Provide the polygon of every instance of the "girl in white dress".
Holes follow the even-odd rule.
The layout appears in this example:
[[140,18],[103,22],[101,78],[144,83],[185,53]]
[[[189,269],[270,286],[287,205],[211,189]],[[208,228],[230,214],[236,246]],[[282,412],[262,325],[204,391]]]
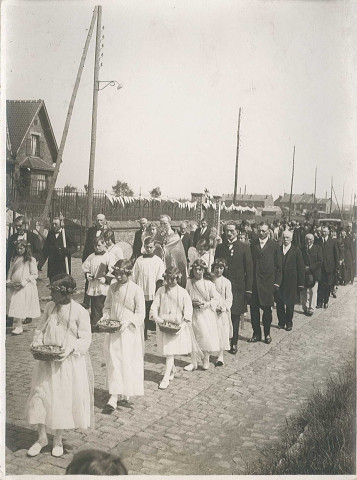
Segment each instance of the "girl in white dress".
[[89,315],[86,309],[70,298],[76,287],[74,279],[66,274],[59,274],[52,279],[50,287],[52,300],[46,305],[41,324],[35,332],[32,346],[49,345],[62,346],[64,350],[59,361],[47,361],[37,360],[32,377],[31,391],[27,404],[27,415],[29,424],[38,425],[39,439],[27,452],[29,456],[36,456],[48,442],[46,429],[54,432],[52,455],[57,457],[63,455],[62,430],[79,428],[86,429],[90,427],[93,420],[93,374],[88,351],[91,341],[91,332]]
[[[164,273],[165,285],[159,288],[155,296],[150,312],[150,317],[156,322],[157,346],[158,354],[166,356],[166,368],[164,376],[159,386],[160,389],[166,389],[169,385],[169,381],[174,379],[175,372],[174,355],[185,355],[191,353],[192,349],[191,335],[189,324],[191,322],[193,313],[192,304],[190,297],[186,290],[179,286],[177,282],[181,277],[179,270],[175,267],[169,267]],[[176,333],[168,333],[160,330],[160,325],[165,321],[181,326],[180,330]]]
[[[206,264],[203,260],[198,259],[194,261],[187,284],[186,288],[191,298],[193,307],[193,314],[192,321],[194,334],[198,344],[204,355],[203,362],[203,369],[207,370],[209,367],[210,352],[216,352],[220,350],[220,346],[216,310],[220,302],[220,298]],[[197,369],[197,362],[192,358],[192,363],[183,368],[187,371],[192,371]]]
[[6,283],[7,285],[7,315],[14,318],[15,329],[11,332],[16,335],[23,333],[23,321],[27,318],[36,318],[41,316],[40,306],[36,281],[38,274],[36,259],[31,256],[31,245],[24,240],[19,240],[16,244],[17,255],[11,261]]
[[113,273],[117,281],[110,285],[104,306],[102,319],[119,320],[121,324],[120,331],[113,333],[105,333],[104,352],[107,371],[107,380],[110,398],[103,412],[109,414],[116,409],[119,395],[127,400],[131,396],[144,394],[144,331],[145,303],[143,290],[128,278],[132,272],[132,262],[128,260],[119,260],[114,266]]
[[216,311],[217,313],[219,337],[220,341],[220,349],[218,358],[215,364],[216,368],[224,365],[223,354],[223,350],[230,350],[230,339],[233,334],[233,330],[231,321],[230,310],[232,305],[233,299],[231,282],[222,275],[227,266],[226,261],[222,258],[217,258],[212,265],[212,269],[214,277],[214,281],[216,289],[220,296],[219,304]]

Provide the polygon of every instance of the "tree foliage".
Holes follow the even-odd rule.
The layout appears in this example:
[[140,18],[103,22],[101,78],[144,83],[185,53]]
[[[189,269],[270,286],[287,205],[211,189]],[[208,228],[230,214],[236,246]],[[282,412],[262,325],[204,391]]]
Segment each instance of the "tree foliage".
[[112,186],[112,190],[114,195],[117,196],[133,196],[134,194],[133,190],[131,188],[128,184],[127,182],[123,182],[119,180],[117,180],[116,184]]
[[160,198],[162,194],[160,187],[156,187],[154,188],[149,192],[151,197],[154,198]]
[[64,190],[63,188],[64,193],[73,193],[77,191],[77,187],[74,186],[70,184],[67,184],[64,188]]

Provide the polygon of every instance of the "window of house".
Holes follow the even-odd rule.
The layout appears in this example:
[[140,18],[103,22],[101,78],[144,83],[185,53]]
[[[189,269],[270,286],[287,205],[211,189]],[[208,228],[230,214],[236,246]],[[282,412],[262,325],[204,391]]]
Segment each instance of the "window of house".
[[34,156],[39,157],[40,155],[40,137],[37,135],[31,135],[31,155]]
[[37,177],[37,183],[36,187],[38,191],[41,191],[46,189],[46,176],[42,174],[38,174]]

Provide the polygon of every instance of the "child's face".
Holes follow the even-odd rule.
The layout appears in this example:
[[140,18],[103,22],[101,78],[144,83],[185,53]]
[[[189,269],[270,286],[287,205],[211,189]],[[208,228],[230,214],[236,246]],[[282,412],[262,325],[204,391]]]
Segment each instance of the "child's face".
[[215,277],[219,277],[222,276],[222,275],[224,271],[224,267],[220,265],[216,265],[218,266],[215,266],[213,272],[215,276]]
[[177,277],[175,276],[169,276],[165,278],[167,285],[171,288],[172,288],[177,285]]
[[104,241],[98,241],[98,242],[94,247],[96,253],[100,253],[106,250],[106,245]]
[[128,276],[125,271],[124,269],[117,269],[117,267],[114,271],[114,275],[118,283],[123,284],[127,283],[128,281]]
[[198,280],[202,279],[203,277],[204,271],[202,267],[200,266],[197,266],[193,267],[193,274],[195,279]]
[[152,254],[154,251],[154,247],[155,249],[154,243],[149,243],[144,246],[146,254]]
[[197,251],[201,256],[205,254],[206,253],[206,249],[202,246],[198,246],[197,249]]
[[25,245],[21,244],[18,244],[16,247],[17,254],[19,255],[23,255],[25,252]]

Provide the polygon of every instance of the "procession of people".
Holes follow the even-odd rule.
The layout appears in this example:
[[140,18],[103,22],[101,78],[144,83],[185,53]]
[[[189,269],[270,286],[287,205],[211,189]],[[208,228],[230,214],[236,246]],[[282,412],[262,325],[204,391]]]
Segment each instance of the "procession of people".
[[93,374],[88,350],[94,333],[102,332],[108,391],[108,401],[102,413],[111,414],[120,402],[129,402],[131,397],[144,394],[144,365],[145,343],[152,331],[156,337],[157,353],[165,358],[165,370],[158,388],[165,391],[176,375],[175,356],[189,355],[190,361],[183,370],[194,373],[200,367],[209,371],[211,354],[215,356],[214,367],[225,367],[224,351],[234,356],[238,352],[240,323],[250,307],[252,334],[248,341],[271,343],[272,307],[276,306],[279,329],[293,330],[294,305],[301,303],[305,315],[311,317],[316,308],[328,308],[330,296],[336,296],[337,287],[353,283],[355,274],[356,235],[348,227],[337,230],[329,225],[305,224],[301,226],[289,221],[251,225],[246,221],[240,223],[229,221],[214,229],[204,217],[198,224],[183,221],[176,232],[169,215],[161,215],[158,224],[140,218],[140,228],[135,234],[131,258],[126,258],[103,214],[97,214],[96,225],[88,229],[82,259],[82,267],[85,278],[85,293],[82,305],[72,299],[77,286],[71,274],[71,256],[77,249],[77,245],[58,217],[53,218],[52,226],[41,250],[37,241],[29,231],[25,236],[23,216],[15,219],[16,233],[9,239],[7,257],[7,315],[14,318],[13,335],[21,335],[26,317],[36,318],[40,316],[39,298],[36,284],[38,273],[48,259],[51,300],[46,306],[40,323],[36,328],[31,348],[39,359],[39,350],[46,351],[47,356],[36,361],[26,410],[29,424],[38,426],[38,440],[28,450],[28,456],[37,456],[48,443],[47,432],[54,433],[52,456],[63,456],[62,433],[64,429],[80,428],[85,429],[93,425]]

